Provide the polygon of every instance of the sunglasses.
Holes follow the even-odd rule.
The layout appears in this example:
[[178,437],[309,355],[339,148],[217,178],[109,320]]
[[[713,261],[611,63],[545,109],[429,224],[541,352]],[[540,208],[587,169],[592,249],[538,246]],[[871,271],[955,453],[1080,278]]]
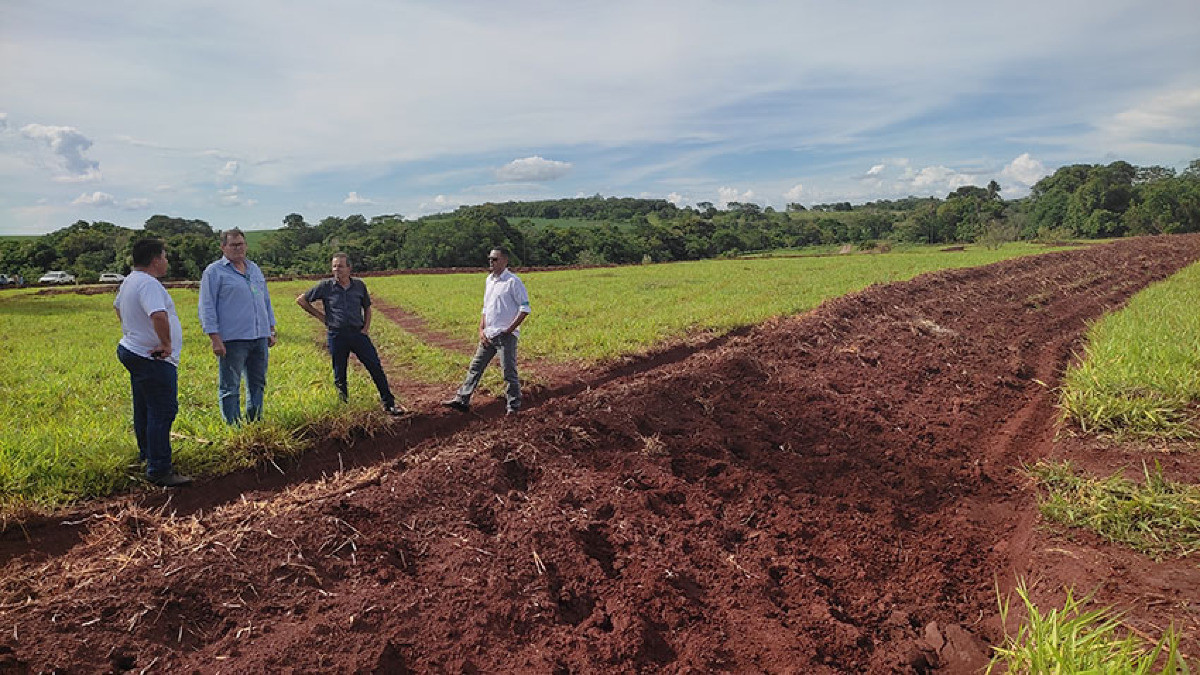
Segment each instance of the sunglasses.
[[490,262],[493,262],[498,260],[501,258],[497,257],[489,257],[486,259]]

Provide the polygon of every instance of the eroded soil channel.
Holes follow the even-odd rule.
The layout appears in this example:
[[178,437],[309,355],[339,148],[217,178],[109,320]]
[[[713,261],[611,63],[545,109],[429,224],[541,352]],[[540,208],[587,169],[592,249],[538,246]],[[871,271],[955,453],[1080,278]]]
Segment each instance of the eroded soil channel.
[[919,277],[840,298],[802,316],[782,319],[588,387],[567,382],[520,418],[435,416],[391,453],[366,466],[279,488],[260,488],[218,507],[176,516],[126,502],[94,513],[78,543],[52,555],[11,559],[0,582],[0,669],[191,672],[631,672],[635,671],[966,672],[985,663],[987,645],[999,640],[995,590],[1032,564],[1034,494],[1018,465],[1050,452],[1056,424],[1052,390],[1089,320],[1119,306],[1137,291],[1200,257],[1200,236],[1139,239]]

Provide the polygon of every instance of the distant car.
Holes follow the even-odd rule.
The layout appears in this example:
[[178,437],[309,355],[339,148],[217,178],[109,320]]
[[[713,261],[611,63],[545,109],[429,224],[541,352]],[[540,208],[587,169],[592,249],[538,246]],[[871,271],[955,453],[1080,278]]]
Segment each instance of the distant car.
[[50,271],[38,279],[38,283],[51,284],[72,284],[76,283],[76,277],[65,271]]
[[120,283],[125,279],[124,275],[117,273],[102,273],[98,278],[99,283]]
[[14,279],[5,274],[0,274],[0,286],[12,285],[16,283]]

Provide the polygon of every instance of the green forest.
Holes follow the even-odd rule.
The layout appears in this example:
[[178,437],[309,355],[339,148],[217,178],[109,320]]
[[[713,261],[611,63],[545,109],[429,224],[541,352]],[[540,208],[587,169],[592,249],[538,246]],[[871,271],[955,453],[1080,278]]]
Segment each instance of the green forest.
[[[995,180],[984,187],[964,186],[943,197],[913,197],[860,204],[790,204],[782,211],[752,203],[729,202],[723,210],[708,202],[682,208],[664,200],[596,196],[592,197],[465,206],[451,212],[407,220],[399,214],[325,218],[314,225],[296,212],[283,218],[281,228],[253,237],[250,256],[271,276],[326,273],[333,250],[349,252],[357,272],[417,268],[478,267],[495,245],[510,249],[514,266],[557,266],[676,261],[818,245],[852,244],[864,248],[886,243],[977,243],[992,247],[1016,239],[1069,240],[1200,231],[1200,162],[1197,158],[1182,173],[1162,166],[1140,167],[1124,162],[1066,165],[1035,184],[1027,198],[1006,200]],[[206,265],[220,256],[217,233],[206,221],[155,214],[140,231],[101,221],[80,221],[41,237],[0,239],[0,272],[32,280],[51,269],[68,270],[82,282],[94,282],[102,272],[128,272],[131,242],[147,235],[163,238],[169,246],[172,280],[197,280]]]

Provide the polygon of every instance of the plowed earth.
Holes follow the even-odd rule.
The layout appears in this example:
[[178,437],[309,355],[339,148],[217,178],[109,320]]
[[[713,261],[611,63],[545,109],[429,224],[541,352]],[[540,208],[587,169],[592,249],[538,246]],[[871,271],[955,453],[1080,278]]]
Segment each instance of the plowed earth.
[[[361,467],[220,502],[224,478],[191,489],[186,513],[126,501],[91,513],[67,550],[38,549],[9,559],[0,582],[0,666],[19,671],[306,672],[970,672],[985,664],[989,646],[1003,639],[995,597],[1024,576],[1040,602],[1055,602],[1066,583],[1127,611],[1127,626],[1154,637],[1171,622],[1185,632],[1184,652],[1200,655],[1200,570],[1192,559],[1155,562],[1082,533],[1046,527],[1036,514],[1037,489],[1019,470],[1021,461],[1078,456],[1106,470],[1139,464],[1142,454],[1086,439],[1059,440],[1053,391],[1088,322],[1200,257],[1200,236],[1140,239],[930,275],[833,300],[806,314],[777,320],[620,377],[597,377],[590,388],[564,376],[519,417],[457,416],[424,402],[402,438],[366,439],[341,454],[366,456]],[[1170,477],[1198,480],[1195,454],[1159,454]]]

